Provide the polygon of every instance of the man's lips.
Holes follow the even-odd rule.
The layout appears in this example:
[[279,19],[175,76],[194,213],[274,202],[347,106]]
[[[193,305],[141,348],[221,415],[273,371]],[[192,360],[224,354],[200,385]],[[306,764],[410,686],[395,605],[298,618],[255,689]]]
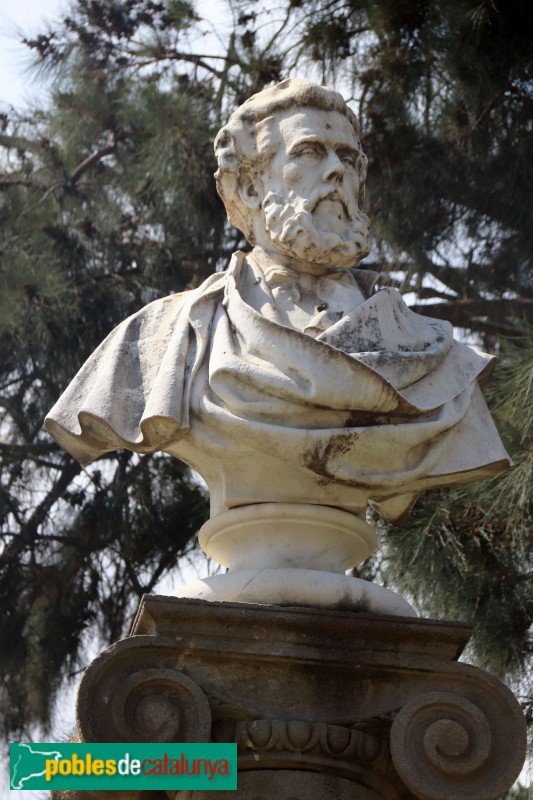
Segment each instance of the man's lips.
[[332,191],[330,190],[321,192],[312,206],[311,213],[312,213],[317,209],[318,205],[326,201],[327,201],[339,204],[342,208],[346,219],[351,220],[352,216],[349,211],[347,202],[343,195],[342,195],[337,191]]

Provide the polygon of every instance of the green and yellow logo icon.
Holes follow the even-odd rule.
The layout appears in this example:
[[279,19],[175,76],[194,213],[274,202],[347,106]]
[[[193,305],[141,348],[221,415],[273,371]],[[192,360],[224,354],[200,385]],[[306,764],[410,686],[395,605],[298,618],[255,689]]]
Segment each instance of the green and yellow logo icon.
[[10,745],[10,788],[19,790],[42,789],[52,790],[81,789],[105,790],[146,789],[164,789],[231,790],[237,788],[237,744],[134,744],[100,743],[96,744],[76,743],[61,744],[33,743],[20,743]]

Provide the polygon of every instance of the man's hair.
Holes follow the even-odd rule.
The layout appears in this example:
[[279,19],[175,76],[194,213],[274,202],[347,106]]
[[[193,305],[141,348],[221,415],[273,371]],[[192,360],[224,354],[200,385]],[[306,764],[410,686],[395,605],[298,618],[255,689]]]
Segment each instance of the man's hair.
[[275,113],[306,107],[310,107],[330,112],[337,112],[345,116],[353,127],[359,152],[358,167],[360,182],[358,201],[360,208],[363,203],[367,161],[360,142],[360,132],[358,120],[339,93],[332,89],[301,79],[294,78],[285,80],[250,97],[233,113],[225,126],[219,131],[214,144],[218,165],[215,175],[217,189],[225,205],[229,221],[242,232],[250,243],[254,244],[254,232],[249,222],[250,212],[239,196],[238,188],[244,173],[257,178],[266,167],[275,150],[270,124]]

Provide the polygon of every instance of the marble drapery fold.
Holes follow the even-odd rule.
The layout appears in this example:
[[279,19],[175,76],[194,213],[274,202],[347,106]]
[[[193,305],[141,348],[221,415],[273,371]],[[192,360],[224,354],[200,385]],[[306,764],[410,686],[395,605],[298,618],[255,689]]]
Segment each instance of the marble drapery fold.
[[[260,267],[252,259],[237,253],[228,271],[210,277],[199,289],[153,302],[118,326],[91,356],[47,417],[46,428],[61,445],[85,465],[107,451],[123,447],[139,452],[166,451],[188,462],[206,478],[211,493],[212,515],[232,506],[258,502],[307,502],[331,505],[361,514],[369,501],[388,519],[397,522],[408,512],[418,492],[427,488],[467,482],[505,469],[510,463],[480,392],[479,383],[490,374],[493,359],[453,340],[450,324],[411,313],[396,290],[384,288],[352,307],[313,327],[313,336],[282,324],[282,313]],[[339,280],[365,285],[365,271],[354,270]],[[364,296],[355,289],[349,297]]]

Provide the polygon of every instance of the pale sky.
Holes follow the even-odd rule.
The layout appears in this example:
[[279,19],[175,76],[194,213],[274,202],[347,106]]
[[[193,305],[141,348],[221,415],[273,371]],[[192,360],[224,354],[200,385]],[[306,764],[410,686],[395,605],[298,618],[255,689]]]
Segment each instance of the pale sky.
[[[38,102],[46,93],[46,85],[34,79],[28,72],[28,67],[31,62],[31,51],[20,42],[21,36],[30,36],[46,31],[46,21],[54,22],[70,4],[70,0],[0,0],[0,111],[12,105],[20,109],[31,104],[33,98]],[[180,564],[181,578],[175,573],[157,587],[160,594],[170,593],[178,585],[186,583],[208,573],[209,568],[204,557],[199,554],[191,556],[190,562]],[[52,728],[52,737],[62,742],[71,734],[74,724],[75,686],[63,694],[61,707]],[[2,745],[0,749],[0,800],[41,800],[46,793],[34,791],[9,791],[9,767]],[[199,0],[196,5],[200,13],[210,20],[211,25],[224,36],[226,27],[232,25],[224,11],[224,0]],[[215,46],[212,39],[207,46]],[[204,39],[202,47],[207,44]]]
[[[31,104],[32,99],[38,100],[46,92],[45,87],[28,73],[28,67],[31,61],[31,52],[19,41],[22,35],[32,35],[45,31],[48,19],[53,23],[70,4],[70,0],[0,0],[0,111],[11,104],[19,108]],[[224,0],[201,0],[196,4],[199,10],[224,37],[226,27],[231,28],[231,22],[224,10]],[[6,772],[0,769],[0,800],[36,800],[41,797],[43,793],[25,792],[9,792],[5,783]],[[183,582],[190,580],[198,575],[198,571],[205,572],[205,566],[199,570],[191,569]],[[67,719],[73,716],[73,696],[71,690],[68,702],[70,707],[66,715]],[[523,782],[531,780],[531,775],[527,775],[525,767],[522,777]]]
[[[32,59],[32,52],[20,42],[21,36],[31,36],[45,31],[47,21],[54,23],[71,4],[70,0],[0,0],[0,111],[11,104],[18,108],[30,105],[33,98],[38,99],[46,90],[44,84],[37,80],[28,68]],[[216,52],[218,48],[215,38],[215,32],[226,38],[232,28],[231,19],[224,0],[198,0],[195,4],[199,14],[209,21],[202,27],[210,26],[212,33],[206,37],[202,37],[198,47],[204,52]]]
[[64,8],[69,6],[68,0],[0,0],[0,108],[13,103],[16,107],[30,103],[32,97],[37,97],[44,90],[37,81],[28,74],[27,69],[31,59],[31,52],[19,42],[21,35],[33,35],[44,30],[46,21],[56,19]]

